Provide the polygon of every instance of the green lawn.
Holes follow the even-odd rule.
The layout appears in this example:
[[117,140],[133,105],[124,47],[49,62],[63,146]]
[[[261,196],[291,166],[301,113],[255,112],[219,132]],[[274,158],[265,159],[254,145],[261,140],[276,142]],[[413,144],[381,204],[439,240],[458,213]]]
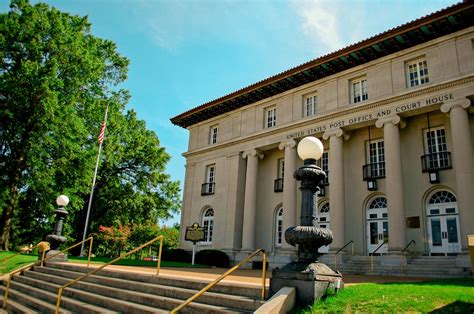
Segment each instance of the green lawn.
[[[0,261],[0,275],[11,272],[13,270],[34,262],[38,260],[38,256],[34,254],[22,254],[5,261]],[[113,264],[115,265],[134,266],[152,267],[156,267],[158,263],[151,261],[145,261],[141,260],[129,259],[125,258]],[[191,267],[198,268],[209,267],[195,264],[194,266],[189,263],[162,261],[161,263],[161,267]],[[91,263],[103,264],[113,260],[112,258],[96,257],[91,258]],[[70,262],[87,263],[87,257],[82,258],[71,256],[67,257]],[[4,252],[0,252],[0,260],[4,259],[17,253],[15,252],[6,252],[2,251]]]
[[[37,255],[22,254],[17,256],[16,256],[8,260],[0,262],[0,275],[11,272],[13,270],[34,262],[38,259]],[[0,260],[2,260],[17,253],[18,252],[0,252]]]
[[[422,312],[424,313],[434,311],[437,313],[474,313],[474,278],[467,278],[465,279],[455,279],[437,280],[415,283],[358,284],[347,287],[335,296],[331,296],[322,301],[315,303],[312,309],[313,313],[329,312],[334,313],[374,313],[387,312],[392,313],[409,312],[413,313]],[[293,313],[311,313],[311,308],[306,309],[297,309]]]

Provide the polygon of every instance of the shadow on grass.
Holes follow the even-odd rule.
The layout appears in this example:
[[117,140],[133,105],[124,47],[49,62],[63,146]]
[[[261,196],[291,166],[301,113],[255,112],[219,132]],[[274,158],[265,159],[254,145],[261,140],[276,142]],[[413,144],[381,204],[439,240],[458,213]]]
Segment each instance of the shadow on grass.
[[381,283],[384,285],[389,285],[406,284],[424,286],[440,285],[441,286],[455,286],[474,287],[474,278],[452,278],[448,279],[438,279],[416,282],[399,282]]
[[474,313],[474,304],[472,303],[468,303],[460,301],[456,301],[454,302],[446,305],[438,309],[436,309],[428,313],[434,313],[438,314],[445,313]]

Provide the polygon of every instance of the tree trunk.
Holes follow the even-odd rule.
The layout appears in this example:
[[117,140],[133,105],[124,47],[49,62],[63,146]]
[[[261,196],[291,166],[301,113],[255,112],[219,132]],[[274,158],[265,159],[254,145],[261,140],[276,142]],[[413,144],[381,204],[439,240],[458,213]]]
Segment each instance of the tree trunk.
[[10,198],[10,202],[7,206],[3,211],[0,223],[0,243],[2,250],[8,251],[8,246],[11,228],[12,219],[13,213],[17,203],[18,197],[18,190],[16,184],[13,184],[10,190],[11,192]]

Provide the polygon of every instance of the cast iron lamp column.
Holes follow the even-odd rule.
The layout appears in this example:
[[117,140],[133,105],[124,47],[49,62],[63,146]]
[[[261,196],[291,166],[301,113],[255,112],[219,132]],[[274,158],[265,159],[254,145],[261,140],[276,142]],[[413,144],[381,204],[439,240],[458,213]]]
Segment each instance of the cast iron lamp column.
[[62,231],[64,223],[64,219],[67,217],[68,213],[65,209],[65,207],[69,202],[69,198],[64,195],[60,195],[56,200],[58,207],[55,211],[56,216],[55,219],[55,224],[54,229],[52,234],[46,236],[46,241],[51,242],[51,250],[58,250],[61,244],[65,243],[67,241],[66,237],[62,236]]
[[331,244],[333,237],[332,230],[317,227],[316,214],[317,209],[314,201],[315,195],[319,190],[319,186],[326,175],[316,164],[316,160],[322,156],[323,148],[321,141],[314,137],[306,137],[299,142],[296,153],[304,160],[304,165],[294,172],[295,179],[301,182],[302,195],[300,225],[295,227],[288,228],[285,233],[285,239],[291,246],[298,246],[298,260],[287,264],[281,269],[277,268],[273,269],[270,284],[270,297],[284,287],[296,287],[296,304],[301,305],[311,305],[316,301],[332,291],[336,291],[343,286],[341,274],[333,271],[326,265],[318,261],[320,247]]
[[317,227],[316,214],[317,209],[314,205],[314,199],[315,195],[319,190],[319,186],[326,175],[324,171],[316,165],[316,160],[321,158],[324,149],[321,141],[314,137],[306,137],[300,141],[297,147],[297,152],[300,158],[304,160],[304,165],[294,172],[294,176],[297,181],[301,181],[301,185],[300,189],[302,193],[301,210],[300,225],[286,230],[285,234],[285,238],[288,243],[293,246],[298,245],[298,263],[314,262],[318,260],[319,254],[318,249],[322,246],[329,245],[333,239],[333,235],[330,229]]

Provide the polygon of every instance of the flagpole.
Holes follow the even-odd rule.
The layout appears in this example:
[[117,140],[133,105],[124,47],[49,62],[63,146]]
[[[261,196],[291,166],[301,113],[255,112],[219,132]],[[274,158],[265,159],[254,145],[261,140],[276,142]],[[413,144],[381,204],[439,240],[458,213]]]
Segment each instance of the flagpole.
[[104,122],[101,128],[101,131],[99,135],[99,146],[97,158],[95,168],[92,184],[91,189],[88,205],[86,217],[82,241],[80,253],[79,257],[83,257],[85,255],[83,254],[84,250],[85,242],[88,226],[92,202],[94,189],[95,186],[97,173],[100,159],[100,157],[104,134],[101,132],[105,132],[105,128],[108,114],[108,106],[107,104],[104,120]]

